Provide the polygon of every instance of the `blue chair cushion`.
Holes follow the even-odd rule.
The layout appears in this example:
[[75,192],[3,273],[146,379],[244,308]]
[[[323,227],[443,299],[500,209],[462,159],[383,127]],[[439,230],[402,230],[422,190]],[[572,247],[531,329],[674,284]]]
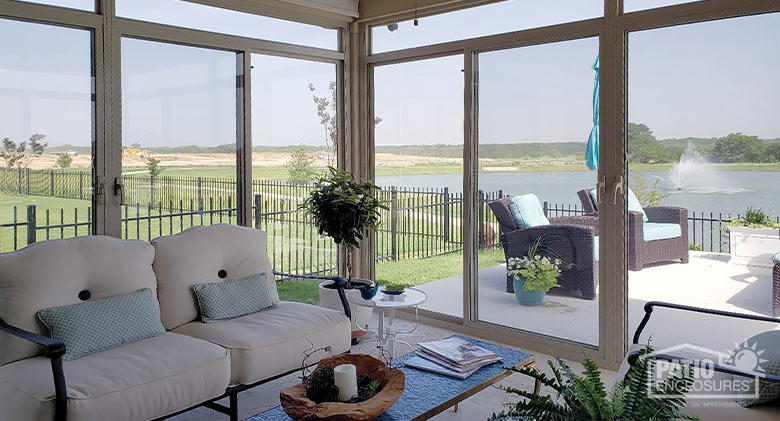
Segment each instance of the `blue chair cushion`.
[[509,200],[509,209],[518,227],[522,229],[539,226],[550,225],[549,221],[544,214],[541,204],[537,196],[533,194],[525,194],[527,195],[515,196]]
[[669,223],[655,223],[647,222],[643,224],[643,235],[644,241],[650,241],[677,238],[681,236],[681,228],[679,224]]
[[774,264],[780,263],[780,252],[779,252],[774,255],[773,254],[772,260]]
[[[648,217],[647,217],[641,204],[637,197],[631,189],[628,189],[628,210],[635,212],[640,212],[643,218],[643,222],[648,222]],[[648,241],[647,239],[644,240]]]
[[599,236],[594,236],[594,261],[599,261]]
[[599,206],[597,198],[597,193],[596,189],[591,189],[590,192],[590,196],[594,205],[594,209],[597,210]]

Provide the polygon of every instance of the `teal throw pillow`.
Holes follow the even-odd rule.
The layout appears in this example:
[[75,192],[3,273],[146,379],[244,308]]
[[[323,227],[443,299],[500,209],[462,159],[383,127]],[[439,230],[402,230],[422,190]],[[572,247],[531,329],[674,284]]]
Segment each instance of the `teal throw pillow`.
[[523,229],[532,227],[548,225],[550,224],[544,213],[542,206],[537,196],[533,194],[525,194],[527,195],[514,196],[508,201],[509,209],[518,227]]
[[628,189],[628,211],[639,212],[642,214],[643,222],[648,222],[648,217],[647,217],[643,208],[640,202],[637,197],[631,189]]
[[240,317],[276,307],[268,290],[267,276],[264,272],[250,277],[229,281],[194,285],[194,289],[200,310],[201,319],[204,323],[208,323]]
[[74,360],[95,353],[119,347],[126,344],[161,335],[166,332],[161,322],[160,312],[151,289],[146,288],[133,292],[85,302],[40,310],[37,314],[38,318],[48,329],[52,338],[62,341],[67,348],[63,360]]

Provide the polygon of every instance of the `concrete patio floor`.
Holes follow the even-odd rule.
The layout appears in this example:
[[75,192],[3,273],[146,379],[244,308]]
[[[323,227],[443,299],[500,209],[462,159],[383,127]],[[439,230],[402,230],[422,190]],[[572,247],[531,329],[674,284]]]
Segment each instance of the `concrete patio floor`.
[[[644,314],[643,305],[652,300],[752,314],[771,315],[771,268],[767,268],[730,264],[728,255],[702,252],[691,252],[690,262],[686,264],[674,263],[647,267],[637,272],[629,272],[629,331],[631,336]],[[505,264],[479,270],[478,294],[479,298],[478,312],[480,320],[582,343],[596,345],[598,340],[598,297],[592,301],[569,297],[548,295],[542,305],[534,307],[520,306],[513,295],[505,291]],[[653,345],[659,347],[690,343],[716,350],[732,350],[735,341],[744,339],[765,330],[778,327],[767,323],[746,321],[668,310],[657,310],[645,331],[653,336]],[[454,276],[417,287],[429,294],[429,301],[421,307],[435,312],[462,317],[462,276]]]

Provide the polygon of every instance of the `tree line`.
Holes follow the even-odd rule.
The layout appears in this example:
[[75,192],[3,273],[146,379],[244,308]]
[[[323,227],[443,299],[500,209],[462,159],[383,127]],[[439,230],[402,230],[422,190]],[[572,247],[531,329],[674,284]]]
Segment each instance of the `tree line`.
[[[715,139],[690,139],[695,150],[712,162],[721,163],[765,163],[780,162],[780,139],[770,140],[763,140],[756,137],[737,132]],[[685,151],[687,142],[659,141],[653,134],[649,127],[640,123],[629,123],[628,132],[628,163],[636,163],[649,164],[677,162]]]

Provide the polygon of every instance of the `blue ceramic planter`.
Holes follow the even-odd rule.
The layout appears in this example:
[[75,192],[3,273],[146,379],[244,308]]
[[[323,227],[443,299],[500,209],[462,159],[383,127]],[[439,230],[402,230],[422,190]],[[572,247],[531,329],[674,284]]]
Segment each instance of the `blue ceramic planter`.
[[517,300],[520,304],[530,306],[534,306],[542,304],[545,296],[545,291],[524,291],[525,279],[519,279],[521,280],[513,279],[514,292]]

